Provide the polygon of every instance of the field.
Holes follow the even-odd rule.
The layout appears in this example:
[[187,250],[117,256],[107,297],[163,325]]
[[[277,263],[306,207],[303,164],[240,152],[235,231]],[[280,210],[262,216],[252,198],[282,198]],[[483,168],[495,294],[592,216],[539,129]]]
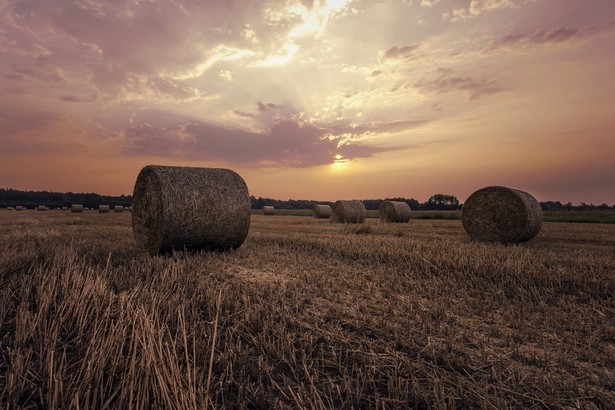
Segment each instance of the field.
[[402,225],[382,225],[376,218],[358,226],[336,225],[309,217],[253,215],[249,239],[238,250],[226,253],[178,253],[168,257],[144,255],[133,242],[129,214],[0,211],[0,403],[2,408],[374,408],[615,408],[615,224],[545,223],[538,237],[529,243],[512,246],[471,242],[457,220],[416,219]]

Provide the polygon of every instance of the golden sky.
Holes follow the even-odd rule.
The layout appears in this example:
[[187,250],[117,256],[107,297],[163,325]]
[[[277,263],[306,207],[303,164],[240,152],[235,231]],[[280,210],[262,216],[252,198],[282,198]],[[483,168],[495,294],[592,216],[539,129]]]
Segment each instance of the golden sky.
[[611,0],[167,0],[0,0],[0,187],[130,195],[138,171],[148,163],[231,168],[243,175],[253,196],[321,200],[411,197],[424,201],[437,192],[456,195],[462,201],[475,190],[487,185],[503,185],[528,191],[541,200],[615,204],[615,1]]

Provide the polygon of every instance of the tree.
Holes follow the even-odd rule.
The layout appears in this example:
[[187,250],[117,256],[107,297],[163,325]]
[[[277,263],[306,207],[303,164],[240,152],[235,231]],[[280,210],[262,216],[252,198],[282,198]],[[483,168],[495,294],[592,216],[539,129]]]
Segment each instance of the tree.
[[454,195],[442,194],[435,194],[429,198],[427,202],[424,204],[426,209],[433,210],[455,210],[459,209],[459,201]]

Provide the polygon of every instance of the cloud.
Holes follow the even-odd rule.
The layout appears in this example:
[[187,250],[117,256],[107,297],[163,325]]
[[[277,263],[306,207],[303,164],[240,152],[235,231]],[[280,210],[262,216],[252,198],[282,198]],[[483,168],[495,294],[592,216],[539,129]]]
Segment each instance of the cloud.
[[262,101],[258,101],[257,104],[257,108],[259,112],[265,112],[278,109],[285,108],[281,105],[279,105],[272,103],[263,103]]
[[510,8],[517,7],[521,4],[532,0],[471,0],[469,4],[465,7],[456,7],[445,12],[442,17],[443,20],[453,22],[464,20],[479,16],[485,12],[502,8]]
[[549,30],[540,29],[505,35],[491,42],[489,46],[484,49],[484,51],[491,51],[504,48],[528,48],[545,45],[556,44],[573,44],[593,37],[605,35],[612,35],[615,31],[615,21],[612,21],[607,24],[596,28],[581,29],[560,27]]
[[390,48],[384,52],[383,57],[384,60],[394,59],[401,60],[408,59],[415,56],[418,49],[420,45],[408,45],[400,47],[395,46]]
[[61,97],[62,102],[63,101],[70,102],[91,102],[96,101],[97,97],[96,95],[90,95],[86,97],[81,97],[68,94],[70,95],[65,95]]
[[421,1],[420,5],[423,7],[430,8],[434,5],[440,2],[442,0],[421,0]]
[[200,122],[179,123],[179,118],[177,124],[164,127],[144,123],[130,127],[125,132],[125,143],[124,154],[132,156],[154,156],[178,158],[195,161],[219,161],[248,166],[260,166],[304,168],[332,163],[335,155],[339,154],[350,160],[358,158],[366,158],[382,152],[404,149],[406,147],[385,147],[363,144],[360,140],[368,134],[377,133],[393,133],[417,127],[424,123],[419,121],[404,121],[353,126],[346,124],[327,125],[319,126],[297,120],[283,120],[275,124],[268,130],[259,132],[227,127],[215,124]]
[[504,90],[498,86],[496,82],[485,77],[462,76],[454,75],[452,71],[447,69],[441,69],[437,71],[435,78],[420,81],[414,84],[414,87],[419,89],[422,93],[442,94],[456,91],[466,93],[470,100],[478,99],[482,96],[497,93]]

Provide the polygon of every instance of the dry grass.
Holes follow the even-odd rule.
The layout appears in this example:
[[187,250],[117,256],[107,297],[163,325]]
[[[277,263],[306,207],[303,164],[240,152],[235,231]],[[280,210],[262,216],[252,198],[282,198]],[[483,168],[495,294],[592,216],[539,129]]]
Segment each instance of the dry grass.
[[412,220],[407,224],[385,224],[369,219],[364,226],[339,225],[308,217],[253,215],[249,238],[239,250],[225,253],[177,253],[169,257],[153,257],[138,251],[132,238],[128,213],[111,218],[85,213],[77,217],[62,213],[0,213],[0,401],[2,408],[194,408],[217,407],[252,408],[445,408],[615,408],[615,225],[546,223],[534,241],[510,246],[469,241],[459,221]]

